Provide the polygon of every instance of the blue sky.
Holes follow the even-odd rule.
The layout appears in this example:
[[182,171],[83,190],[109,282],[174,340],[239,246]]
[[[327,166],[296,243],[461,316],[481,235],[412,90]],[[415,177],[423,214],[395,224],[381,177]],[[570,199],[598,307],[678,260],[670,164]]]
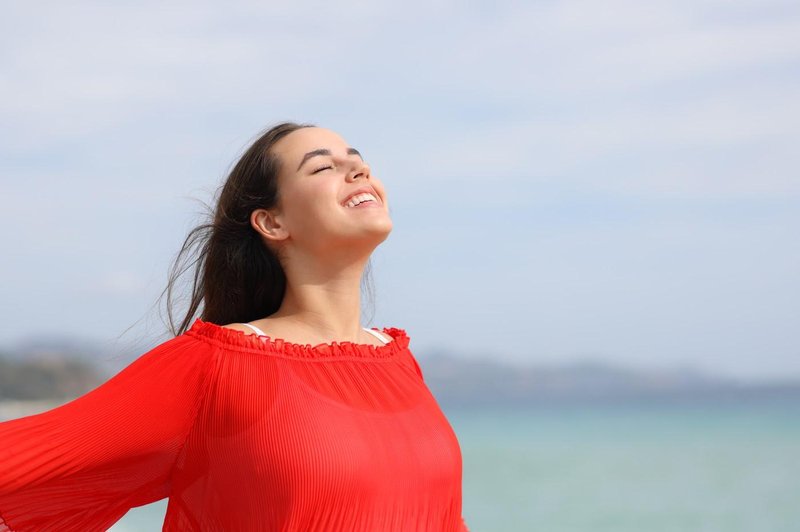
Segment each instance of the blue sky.
[[113,339],[137,323],[123,338],[154,338],[163,331],[151,306],[164,286],[168,264],[198,217],[199,200],[208,201],[233,161],[259,129],[285,119],[313,122],[337,130],[364,154],[389,191],[395,230],[373,257],[377,309],[371,325],[404,327],[419,354],[441,346],[463,357],[488,356],[516,362],[550,364],[596,359],[641,368],[689,367],[754,380],[800,376],[800,245],[800,89],[800,7],[794,2],[702,1],[516,2],[295,3],[89,3],[29,2],[8,6],[0,23],[0,236],[3,246],[0,322],[0,346],[41,334],[68,334],[99,340]]

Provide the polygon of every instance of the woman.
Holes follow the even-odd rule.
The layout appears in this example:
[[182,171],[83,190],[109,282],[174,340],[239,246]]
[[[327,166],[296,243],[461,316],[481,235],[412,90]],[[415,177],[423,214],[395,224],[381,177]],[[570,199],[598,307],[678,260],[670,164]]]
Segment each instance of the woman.
[[177,329],[169,315],[175,337],[150,350],[98,388],[56,409],[0,424],[0,531],[104,531],[133,507],[170,497],[163,530],[466,531],[461,514],[461,454],[456,436],[426,386],[403,328],[366,329],[360,326],[360,281],[370,255],[392,230],[386,190],[357,152],[332,130],[285,122],[267,131],[244,153],[221,188],[212,223],[194,229],[184,244],[166,291],[169,305],[181,258],[196,243],[201,247],[189,311]]

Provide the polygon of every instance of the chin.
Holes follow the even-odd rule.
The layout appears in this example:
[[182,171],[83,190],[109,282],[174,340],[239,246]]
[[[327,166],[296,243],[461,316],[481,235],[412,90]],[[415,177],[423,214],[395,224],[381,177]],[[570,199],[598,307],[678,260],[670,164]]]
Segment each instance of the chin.
[[391,220],[387,218],[387,221],[383,224],[381,224],[381,228],[378,232],[382,232],[384,236],[384,240],[389,235],[393,228],[393,224]]
[[365,242],[369,241],[376,246],[387,239],[393,227],[390,221],[386,223],[374,224],[368,228],[364,228],[363,232],[359,238]]

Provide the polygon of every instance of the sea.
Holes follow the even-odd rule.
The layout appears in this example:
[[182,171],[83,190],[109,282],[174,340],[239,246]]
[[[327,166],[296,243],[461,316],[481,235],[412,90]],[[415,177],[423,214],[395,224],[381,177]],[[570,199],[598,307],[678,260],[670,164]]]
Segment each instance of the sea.
[[[534,532],[800,532],[800,399],[768,397],[750,400],[630,401],[611,403],[573,403],[530,406],[442,407],[461,444],[463,464],[463,516],[471,532]],[[110,529],[116,532],[160,531],[168,501],[164,500],[131,510]]]

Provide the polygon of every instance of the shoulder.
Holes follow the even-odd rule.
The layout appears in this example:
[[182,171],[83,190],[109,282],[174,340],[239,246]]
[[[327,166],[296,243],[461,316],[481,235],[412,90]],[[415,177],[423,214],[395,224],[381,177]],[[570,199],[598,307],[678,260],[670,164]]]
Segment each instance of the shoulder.
[[216,371],[218,348],[188,334],[182,334],[159,342],[135,358],[107,381],[105,390],[109,392],[123,386],[131,386],[143,393],[153,393],[165,389],[173,390],[177,393],[184,389],[191,389],[199,392],[205,389]]
[[206,342],[202,336],[189,332],[184,333],[167,339],[157,343],[140,357],[180,359],[190,359],[196,361],[212,358],[217,350],[215,346]]

